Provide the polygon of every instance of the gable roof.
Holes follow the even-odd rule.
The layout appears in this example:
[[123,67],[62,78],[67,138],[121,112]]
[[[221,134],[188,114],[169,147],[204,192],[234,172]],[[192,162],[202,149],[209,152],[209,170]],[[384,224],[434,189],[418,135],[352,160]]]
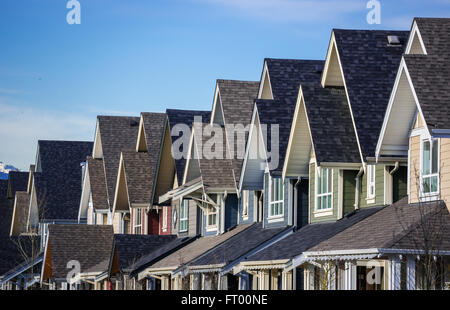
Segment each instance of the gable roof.
[[49,278],[61,279],[65,279],[68,271],[67,266],[68,262],[75,260],[79,262],[81,268],[80,272],[85,273],[89,271],[94,267],[110,259],[113,246],[114,235],[112,226],[106,225],[86,225],[82,224],[54,225],[53,224],[48,226],[49,233],[48,238],[47,249],[43,264],[44,272],[41,281],[45,281]]
[[[233,174],[233,168],[231,159],[229,159],[226,143],[226,136],[225,129],[216,124],[203,123],[203,124],[194,125],[193,135],[194,134],[193,145],[197,150],[200,158],[196,159],[192,153],[191,156],[190,161],[198,160],[201,179],[202,179],[204,188],[223,189],[232,189],[237,187],[236,180]],[[209,140],[214,141],[214,147],[208,148]],[[197,128],[203,132],[198,132]],[[212,154],[208,154],[210,150]],[[210,131],[211,135],[207,133]],[[215,138],[217,134],[218,139]]]
[[114,235],[114,247],[118,257],[119,268],[121,272],[130,272],[132,266],[144,257],[156,251],[163,246],[177,239],[177,235],[139,235],[119,234]]
[[301,88],[305,104],[305,108],[308,116],[309,126],[312,137],[316,159],[319,164],[322,162],[345,163],[358,163],[361,161],[355,133],[344,88],[338,87],[323,87],[318,83],[316,84],[302,85]]
[[290,132],[294,112],[300,85],[307,83],[319,83],[323,67],[324,62],[319,60],[303,60],[281,59],[265,59],[267,66],[274,99],[261,99],[255,100],[258,113],[261,124],[267,124],[267,129],[266,150],[269,150],[272,142],[271,140],[270,125],[278,125],[279,135],[278,144],[279,142],[279,160],[276,168],[271,167],[270,172],[275,175],[281,175],[284,163]]
[[[245,129],[251,122],[255,98],[257,97],[259,82],[240,81],[232,80],[226,80],[218,79],[217,84],[220,94],[221,105],[223,112],[225,125],[242,125]],[[226,132],[227,146],[233,142],[233,155],[230,152],[234,175],[237,184],[239,183],[245,150],[246,143],[248,136],[248,132],[246,132],[244,141],[238,138],[239,136],[235,134],[233,137],[229,136],[229,132]]]
[[109,205],[112,208],[114,200],[116,183],[121,151],[127,149],[132,149],[136,147],[139,127],[139,117],[118,116],[97,116],[103,154],[104,166]]
[[230,238],[206,254],[201,256],[190,263],[190,267],[213,265],[223,264],[224,265],[228,264],[255,249],[263,243],[268,241],[282,232],[286,230],[286,227],[280,228],[263,228],[261,223],[255,223],[249,227],[249,228]]
[[23,234],[27,232],[27,222],[29,209],[30,199],[30,195],[25,191],[18,191],[15,196],[14,207],[11,226],[11,230],[10,234],[17,236]]
[[28,184],[29,172],[10,171],[8,179],[9,183],[8,188],[8,194],[9,198],[14,199],[16,191],[25,191],[27,188]]
[[8,180],[6,179],[0,179],[0,198],[5,198],[7,197],[8,185]]
[[247,258],[245,262],[278,260],[285,259],[291,259],[323,241],[328,239],[361,221],[365,218],[380,211],[384,207],[371,207],[358,210],[351,214],[351,216],[345,217],[337,221],[317,223],[307,225],[301,228],[292,234],[259,252]]
[[[444,233],[450,231],[450,215],[443,202],[439,201],[431,203],[417,204],[408,204],[408,196],[399,201],[368,217],[344,231],[310,249],[311,252],[320,251],[337,251],[371,249],[379,249],[403,246],[412,246],[411,239],[415,233],[422,223],[428,223],[426,219],[430,216],[440,220],[444,226],[442,232],[444,238],[439,246],[439,250],[450,251],[450,238],[448,233]],[[405,249],[418,250],[417,245],[412,248],[402,248]],[[420,243],[424,240],[416,240]]]
[[[166,112],[168,118],[169,128],[170,128],[172,141],[175,141],[180,136],[174,135],[172,131],[177,124],[183,124],[187,126],[192,130],[192,125],[196,116],[202,118],[202,122],[205,123],[209,122],[211,113],[210,111],[183,110],[171,109],[167,109]],[[182,184],[185,167],[188,148],[180,150],[185,154],[179,159],[175,159],[175,167],[177,180],[179,185]]]
[[91,190],[93,207],[96,209],[106,210],[109,209],[108,195],[106,183],[106,179],[104,165],[104,159],[95,159],[91,157],[88,157],[87,160],[88,169],[90,185]]
[[449,55],[450,53],[450,18],[414,18],[414,22],[416,22],[420,32],[421,37],[425,46],[427,53],[427,55],[434,56],[432,55],[441,56],[444,54]]
[[82,169],[80,165],[92,152],[93,142],[63,141],[49,141],[39,140],[38,146],[40,171],[34,174],[34,185],[36,189],[37,201],[40,220],[77,220],[82,188]]
[[150,204],[150,200],[153,187],[154,178],[152,177],[154,174],[154,169],[151,168],[150,158],[146,152],[137,152],[134,150],[123,150],[122,154],[125,176],[127,192],[128,192],[128,199],[130,206],[133,204]]
[[[406,46],[406,42],[409,32],[405,31],[373,30],[353,30],[333,29],[335,39],[353,117],[363,157],[374,156],[378,138],[381,128],[395,78],[401,58]],[[388,35],[398,36],[402,45],[388,45]]]

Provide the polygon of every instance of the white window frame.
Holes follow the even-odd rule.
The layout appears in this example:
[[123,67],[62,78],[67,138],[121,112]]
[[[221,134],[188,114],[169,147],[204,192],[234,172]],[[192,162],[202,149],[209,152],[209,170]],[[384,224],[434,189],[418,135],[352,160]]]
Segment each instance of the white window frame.
[[[209,231],[217,230],[218,224],[218,208],[215,207],[215,206],[208,204],[206,207],[206,230]],[[222,197],[219,193],[217,196],[217,205],[220,206],[222,205]],[[214,219],[215,219],[214,223],[210,223],[210,216],[215,216]]]
[[[334,172],[332,168],[325,168],[319,167],[321,168],[316,169],[315,182],[315,212],[318,213],[328,212],[333,210],[333,190],[334,182],[333,178],[334,176]],[[328,176],[327,180],[331,177],[331,188],[327,188],[327,192],[318,194],[319,190],[319,182],[320,174],[321,174],[323,170],[327,170]],[[319,203],[319,198],[323,197],[327,197],[325,196],[330,196],[331,203],[329,208],[319,208],[318,201]],[[327,181],[327,186],[329,184]]]
[[244,220],[248,219],[249,215],[249,200],[250,194],[249,190],[243,190],[242,195],[243,205],[243,209],[242,216]]
[[167,211],[167,207],[162,207],[162,231],[165,232],[167,231],[168,221],[167,216],[168,212]]
[[[273,177],[269,175],[269,194],[268,201],[269,199],[268,210],[269,208],[268,213],[269,214],[268,218],[271,219],[276,218],[280,218],[284,217],[284,183],[281,177],[279,178],[273,178]],[[274,180],[278,180],[276,181],[280,183],[278,188],[282,187],[281,188],[282,199],[272,201],[272,193],[274,184]],[[272,212],[272,205],[275,205],[274,210],[279,203],[281,206],[281,212],[277,213]]]
[[[143,221],[142,210],[141,208],[135,208],[133,214],[133,234],[142,234]],[[141,232],[137,233],[136,232],[138,228],[140,231]],[[140,219],[140,224],[136,224],[138,223],[138,219]]]
[[[376,165],[367,165],[367,199],[372,199],[376,197]],[[373,188],[373,193],[371,193],[371,188]],[[372,179],[373,177],[373,181]]]
[[[438,196],[440,192],[440,176],[439,178],[440,172],[440,139],[436,138],[432,139],[433,138],[422,138],[420,146],[420,198],[433,198]],[[423,159],[424,151],[424,143],[430,142],[430,173],[424,176],[424,157]],[[423,186],[425,177],[431,179],[437,176],[437,190],[434,192],[424,192]],[[438,143],[437,152],[437,172],[432,173],[433,168],[432,164],[433,160],[433,147],[434,143]]]
[[[184,199],[181,201],[180,208],[179,229],[179,232],[187,232],[188,230],[189,223],[188,222],[189,202],[189,200],[184,200]],[[182,223],[184,227],[184,223],[186,223],[186,227],[184,228],[182,228]]]

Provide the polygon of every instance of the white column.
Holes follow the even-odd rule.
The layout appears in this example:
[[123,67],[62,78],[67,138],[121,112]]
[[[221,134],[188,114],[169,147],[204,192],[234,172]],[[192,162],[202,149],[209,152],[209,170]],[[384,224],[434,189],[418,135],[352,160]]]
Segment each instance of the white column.
[[333,264],[330,268],[328,276],[328,289],[331,290],[336,290],[336,279],[337,275],[336,268],[338,268],[334,265]]
[[304,270],[304,289],[307,290],[313,290],[314,288],[314,266],[310,264],[307,264]]
[[356,290],[357,286],[356,285],[356,263],[353,261],[346,261],[345,264],[345,290]]
[[401,286],[401,263],[400,258],[396,256],[389,259],[389,289],[392,290],[400,290]]
[[415,267],[415,257],[413,256],[407,256],[406,276],[406,281],[407,289],[410,290],[414,290],[416,289],[416,285],[415,280],[416,282]]

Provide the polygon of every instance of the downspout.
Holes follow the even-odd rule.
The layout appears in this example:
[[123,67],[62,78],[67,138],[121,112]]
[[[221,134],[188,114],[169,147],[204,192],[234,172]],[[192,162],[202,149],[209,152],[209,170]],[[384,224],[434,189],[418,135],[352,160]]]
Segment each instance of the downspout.
[[361,187],[361,177],[364,172],[364,167],[361,167],[355,179],[356,180],[355,201],[355,210],[359,210],[360,209],[360,205]]
[[391,176],[395,174],[398,170],[399,168],[399,162],[397,162],[399,161],[395,162],[395,165],[393,169],[389,172]]

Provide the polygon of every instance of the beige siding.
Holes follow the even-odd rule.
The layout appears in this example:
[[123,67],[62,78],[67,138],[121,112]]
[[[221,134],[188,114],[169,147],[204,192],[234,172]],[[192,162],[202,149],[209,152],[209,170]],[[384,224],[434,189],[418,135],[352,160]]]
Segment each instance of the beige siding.
[[188,232],[189,236],[195,236],[197,233],[197,204],[192,200],[190,200],[189,203],[188,228]]
[[339,63],[338,56],[335,43],[331,43],[333,44],[328,67],[326,75],[325,86],[344,86],[343,77],[341,72],[341,68]]
[[420,136],[410,137],[410,167],[409,178],[410,200],[411,203],[418,202],[419,192],[420,166]]
[[446,202],[448,208],[450,208],[450,204],[448,203],[450,199],[450,139],[440,139],[440,181],[441,199]]
[[116,214],[113,214],[113,223],[112,223],[113,225],[114,233],[117,234],[119,233],[120,221],[120,217],[122,216],[118,213],[114,213]]
[[171,150],[172,146],[171,142],[170,131],[168,125],[166,127],[161,159],[160,160],[155,194],[154,195],[154,204],[157,204],[160,196],[168,192],[173,186],[173,180],[175,172],[174,160],[171,154]]

